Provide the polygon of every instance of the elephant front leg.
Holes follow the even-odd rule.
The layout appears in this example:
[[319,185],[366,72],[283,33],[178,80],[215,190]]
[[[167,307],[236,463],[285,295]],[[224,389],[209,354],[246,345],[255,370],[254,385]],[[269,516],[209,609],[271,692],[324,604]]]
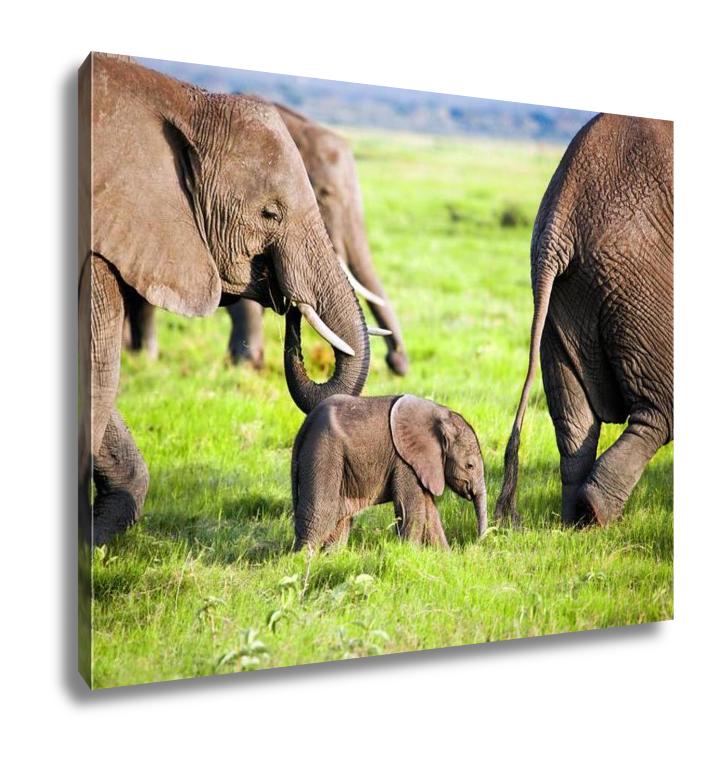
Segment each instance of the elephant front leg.
[[423,544],[446,550],[450,549],[442,524],[439,512],[432,498],[427,499],[425,525],[423,536]]
[[436,505],[432,496],[420,487],[411,470],[404,471],[394,480],[394,505],[398,535],[403,539],[421,545],[428,545],[448,551],[449,547]]
[[116,270],[101,257],[92,255],[90,341],[92,410],[91,447],[96,494],[93,506],[93,544],[101,544],[136,520],[140,513],[147,489],[148,477],[145,465],[126,427],[114,406],[120,371],[120,360],[124,315],[123,286]]
[[411,505],[402,503],[396,506],[396,514],[399,520],[398,527],[399,534],[401,538],[416,544],[435,547],[446,551],[450,548],[442,525],[439,513],[432,498],[427,498]]
[[109,421],[99,450],[94,457],[93,473],[96,489],[96,496],[93,508],[93,540],[95,545],[103,544],[133,524],[138,520],[148,488],[149,477],[145,463],[120,415],[114,410]]
[[576,498],[576,507],[579,513],[590,517],[602,525],[606,525],[620,515],[627,500],[649,461],[660,447],[667,442],[667,431],[663,424],[664,419],[658,419],[656,413],[649,411],[633,412],[627,427],[617,441],[599,457],[585,482],[580,489]]
[[541,356],[543,379],[550,415],[553,421],[560,458],[560,473],[562,484],[561,522],[565,525],[586,525],[593,522],[593,517],[584,509],[577,505],[577,499],[580,488],[587,478],[595,462],[601,423],[592,410],[582,385],[567,361],[567,357],[551,333],[545,332],[542,339]]
[[232,324],[228,347],[230,356],[234,366],[243,362],[248,362],[256,369],[262,369],[264,362],[263,315],[263,308],[256,302],[246,299],[242,299],[227,308]]

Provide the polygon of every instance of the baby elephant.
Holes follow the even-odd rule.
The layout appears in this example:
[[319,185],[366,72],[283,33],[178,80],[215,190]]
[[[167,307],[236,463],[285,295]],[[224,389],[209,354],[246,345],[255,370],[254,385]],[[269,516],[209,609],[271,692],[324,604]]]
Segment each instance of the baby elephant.
[[483,461],[475,431],[459,414],[428,400],[413,396],[361,397],[334,395],[318,404],[306,418],[295,440],[292,457],[292,491],[296,532],[295,549],[327,547],[346,544],[353,517],[369,506],[394,501],[398,535],[414,542],[449,548],[433,498],[442,494],[446,483],[456,494],[475,502],[479,535],[487,526],[486,495]]

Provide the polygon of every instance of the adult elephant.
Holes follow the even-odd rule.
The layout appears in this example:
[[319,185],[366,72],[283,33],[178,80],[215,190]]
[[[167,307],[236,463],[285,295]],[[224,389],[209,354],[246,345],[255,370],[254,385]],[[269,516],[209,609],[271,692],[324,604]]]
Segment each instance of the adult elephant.
[[[378,325],[391,333],[385,339],[388,348],[386,362],[391,371],[401,376],[407,373],[409,365],[399,322],[374,267],[365,229],[362,197],[351,147],[341,136],[283,105],[275,104],[301,154],[318,203],[321,215],[334,247],[353,286],[366,300]],[[262,309],[258,304],[242,300],[228,308],[232,321],[232,329],[229,342],[229,351],[233,362],[248,360],[257,367],[263,363],[263,328],[261,318]]]
[[[277,109],[300,153],[315,194],[322,218],[335,250],[352,285],[367,301],[378,325],[389,333],[385,339],[388,349],[385,360],[391,371],[401,376],[407,372],[409,365],[399,322],[374,267],[365,229],[362,197],[351,147],[340,135],[277,103]],[[262,308],[258,303],[243,299],[228,307],[232,325],[229,341],[229,354],[234,363],[246,361],[258,368],[263,365],[264,352]],[[136,350],[146,348],[151,356],[155,356],[157,349],[153,310],[141,297],[133,296],[129,304],[129,346]]]
[[[534,304],[528,372],[506,452],[503,488],[496,506],[496,517],[518,519],[515,503],[520,432],[539,353],[545,391],[559,449],[562,486],[562,522],[568,524],[607,523],[617,517],[654,452],[673,438],[673,139],[671,122],[600,114],[580,130],[568,148],[543,197],[532,235],[531,264]],[[601,422],[626,423],[627,427],[616,442],[597,459],[596,455]]]
[[[94,54],[89,67],[81,71],[81,92],[90,78],[93,161],[91,184],[92,228],[87,258],[81,272],[81,287],[90,279],[90,344],[92,411],[91,444],[95,492],[93,541],[100,544],[138,519],[149,483],[145,464],[115,405],[119,376],[125,300],[136,293],[149,303],[188,316],[208,315],[218,306],[245,296],[286,315],[285,366],[288,388],[296,404],[306,413],[327,396],[337,393],[360,393],[369,368],[369,346],[363,314],[326,233],[301,157],[276,109],[257,99],[211,94],[128,61]],[[300,321],[303,314],[335,348],[335,370],[329,382],[317,383],[308,378],[301,353]]]

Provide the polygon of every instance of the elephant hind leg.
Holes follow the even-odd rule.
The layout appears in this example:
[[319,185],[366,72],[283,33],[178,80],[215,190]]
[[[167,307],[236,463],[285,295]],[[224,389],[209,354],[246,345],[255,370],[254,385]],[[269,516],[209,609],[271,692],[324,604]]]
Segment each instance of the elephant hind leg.
[[624,505],[638,481],[647,464],[659,448],[667,442],[668,434],[664,419],[658,418],[656,412],[649,410],[641,410],[632,413],[627,427],[615,443],[598,458],[591,472],[577,494],[576,507],[580,514],[590,516],[602,525],[606,525],[620,515]]
[[565,525],[583,526],[592,523],[594,519],[586,508],[577,506],[578,492],[594,466],[600,432],[601,422],[593,411],[583,386],[571,366],[566,352],[555,334],[546,330],[542,336],[541,355],[544,387],[550,415],[553,422],[560,459],[560,471],[562,486],[561,522]]
[[133,524],[138,520],[148,488],[149,476],[145,463],[126,426],[118,412],[114,410],[106,428],[100,449],[94,457],[93,472],[96,489],[96,496],[93,508],[93,539],[95,545],[103,544]]
[[149,303],[131,287],[127,287],[125,304],[128,327],[128,334],[126,338],[124,327],[124,343],[132,351],[146,350],[147,355],[154,360],[158,358],[158,346],[155,322],[155,307]]
[[227,307],[232,325],[228,346],[228,350],[232,363],[236,365],[247,362],[257,370],[263,368],[264,360],[263,307],[256,302],[246,299],[242,299]]
[[352,521],[352,517],[342,517],[338,522],[331,534],[327,537],[323,544],[324,551],[331,551],[342,548],[346,545],[351,531]]
[[332,537],[345,538],[343,527],[337,528],[348,516],[348,500],[344,491],[344,456],[337,448],[336,441],[330,440],[327,431],[327,412],[322,408],[308,417],[295,440],[293,481],[297,485],[293,494],[294,502],[295,550],[309,549],[316,550],[331,542]]
[[348,539],[351,528],[352,519],[346,514],[346,504],[341,500],[325,502],[317,499],[311,503],[301,502],[295,511],[295,551],[306,549],[316,550],[321,549],[328,550],[344,546]]

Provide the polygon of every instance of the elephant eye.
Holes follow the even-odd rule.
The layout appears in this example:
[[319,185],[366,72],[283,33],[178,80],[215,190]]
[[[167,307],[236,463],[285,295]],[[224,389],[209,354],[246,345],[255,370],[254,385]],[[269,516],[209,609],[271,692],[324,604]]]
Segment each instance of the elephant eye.
[[275,206],[271,205],[266,205],[262,210],[261,214],[264,219],[280,222],[282,217],[280,212]]
[[330,188],[329,187],[323,186],[324,187],[320,187],[317,191],[317,195],[322,198],[326,198],[331,196],[332,192]]
[[466,468],[469,469],[473,469],[474,465],[473,462],[469,461],[468,461],[466,465]]

